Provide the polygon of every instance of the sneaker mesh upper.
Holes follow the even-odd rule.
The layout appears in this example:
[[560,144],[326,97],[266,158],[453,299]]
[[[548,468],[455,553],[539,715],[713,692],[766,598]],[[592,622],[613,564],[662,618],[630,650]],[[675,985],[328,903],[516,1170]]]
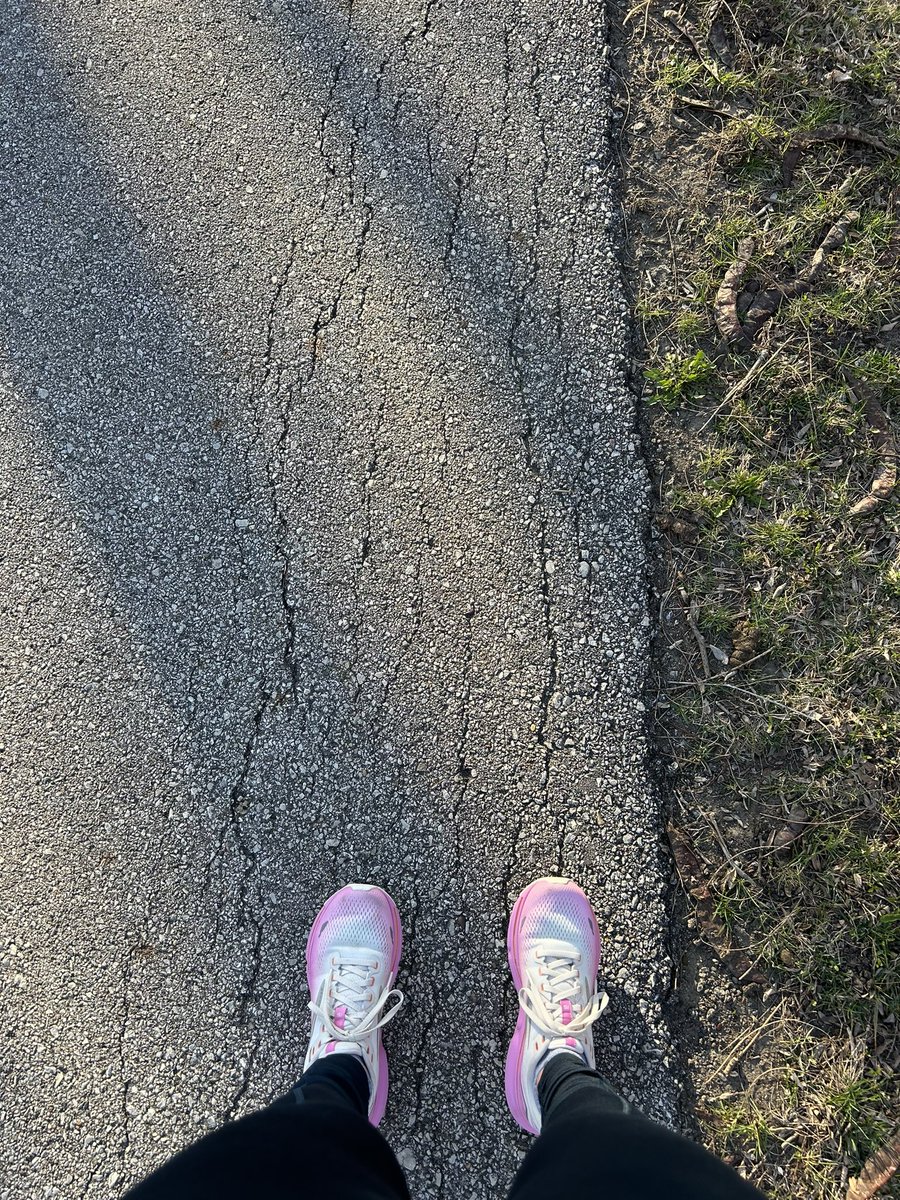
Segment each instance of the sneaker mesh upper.
[[328,906],[327,921],[320,926],[315,965],[317,973],[331,948],[336,946],[365,948],[387,955],[391,953],[393,946],[391,913],[379,892],[347,891],[332,898]]
[[562,940],[575,946],[587,961],[596,953],[596,942],[593,935],[593,924],[588,903],[575,889],[559,885],[543,891],[527,905],[522,924],[521,936],[524,950],[534,940],[546,938]]

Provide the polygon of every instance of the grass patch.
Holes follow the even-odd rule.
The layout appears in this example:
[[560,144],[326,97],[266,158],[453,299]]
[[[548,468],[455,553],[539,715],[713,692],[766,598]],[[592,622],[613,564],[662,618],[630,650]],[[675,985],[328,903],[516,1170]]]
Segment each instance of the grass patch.
[[[863,519],[847,515],[868,490],[880,462],[856,379],[873,388],[900,441],[900,157],[851,140],[810,143],[785,184],[782,161],[793,137],[830,125],[848,124],[898,150],[900,8],[881,0],[838,11],[817,0],[765,0],[711,9],[688,3],[678,17],[701,47],[701,57],[652,0],[628,12],[634,121],[657,131],[656,144],[633,143],[631,164],[649,221],[639,308],[644,338],[646,416],[656,461],[665,567],[658,588],[662,610],[658,734],[670,762],[677,815],[708,868],[717,919],[771,983],[747,1009],[739,1081],[727,1070],[696,1081],[701,1120],[709,1143],[776,1200],[799,1196],[842,1200],[847,1179],[886,1136],[900,1113],[896,1068],[900,1043],[900,494]],[[809,264],[827,229],[851,210],[858,214],[814,289],[784,305],[746,354],[724,349],[712,321],[715,294],[741,240],[754,239],[746,282],[771,289]],[[712,1030],[709,1054],[732,1063]],[[777,840],[792,819],[796,832],[785,847]],[[666,122],[654,121],[659,104],[668,105]],[[647,204],[646,187],[659,177],[659,187]],[[747,374],[765,352],[758,375]]]

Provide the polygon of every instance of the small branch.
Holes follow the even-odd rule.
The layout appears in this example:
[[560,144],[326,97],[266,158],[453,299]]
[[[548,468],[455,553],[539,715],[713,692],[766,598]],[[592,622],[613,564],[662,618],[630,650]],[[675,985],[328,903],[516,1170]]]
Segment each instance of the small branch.
[[694,902],[697,921],[709,945],[732,972],[739,984],[743,986],[755,985],[766,986],[770,981],[742,946],[734,944],[726,928],[716,912],[716,903],[707,878],[695,849],[685,833],[670,822],[667,827],[668,838],[678,875],[683,887]]
[[676,93],[675,98],[678,102],[687,107],[695,108],[710,112],[728,119],[736,119],[746,115],[746,112],[730,105],[715,104],[681,93]]
[[756,359],[742,378],[731,387],[713,412],[699,429],[698,433],[702,433],[715,419],[722,410],[740,396],[759,376],[768,364],[779,354],[780,350],[774,350],[767,348],[761,351]]
[[682,589],[680,593],[684,606],[684,613],[685,619],[695,639],[700,655],[705,679],[709,679],[711,675],[707,647],[702,634],[696,622],[696,618],[698,614],[698,607],[696,601],[688,602],[686,593]]

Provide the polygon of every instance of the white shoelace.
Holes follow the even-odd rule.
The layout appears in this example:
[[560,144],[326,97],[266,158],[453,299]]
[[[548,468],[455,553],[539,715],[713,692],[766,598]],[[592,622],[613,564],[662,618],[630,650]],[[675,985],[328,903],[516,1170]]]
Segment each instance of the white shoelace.
[[[386,989],[376,998],[371,990],[377,961],[376,956],[352,958],[343,954],[331,957],[331,973],[324,975],[316,1000],[311,1000],[308,1007],[322,1022],[327,1040],[360,1043],[394,1018],[404,1001],[404,994],[398,989]],[[339,1007],[345,1007],[344,1029],[335,1025],[332,1014]],[[391,998],[397,998],[397,1003],[385,1012],[385,1007]],[[332,997],[327,997],[330,983]]]
[[[582,982],[579,967],[581,956],[567,943],[548,940],[538,943],[533,961],[526,970],[525,984],[518,993],[520,1008],[545,1034],[560,1038],[577,1036],[585,1032],[602,1014],[609,1002],[606,993],[595,992],[587,1003],[575,1010],[576,1005],[581,1006]],[[564,1023],[561,1001],[572,1000],[572,1013],[568,1022]]]

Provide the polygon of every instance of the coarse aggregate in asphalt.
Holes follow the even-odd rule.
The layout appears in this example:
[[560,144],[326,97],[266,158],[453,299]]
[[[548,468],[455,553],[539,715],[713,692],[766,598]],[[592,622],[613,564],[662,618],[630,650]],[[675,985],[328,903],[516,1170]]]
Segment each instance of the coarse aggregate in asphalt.
[[386,1031],[393,1083],[385,1130],[421,1197],[502,1195],[528,1142],[505,1110],[501,1071],[517,1007],[504,960],[510,901],[536,875],[564,871],[586,886],[606,936],[603,976],[612,1004],[596,1030],[601,1066],[649,1114],[672,1121],[679,1103],[662,1003],[671,982],[658,811],[647,780],[642,698],[648,649],[644,532],[648,487],[626,375],[627,324],[619,273],[619,227],[604,9],[594,0],[395,3],[391,0],[7,0],[0,18],[0,715],[0,953],[2,1012],[0,1198],[113,1197],[192,1138],[273,1098],[299,1075],[306,1033],[305,934],[324,897],[350,879],[387,886],[404,914],[406,1010]]

